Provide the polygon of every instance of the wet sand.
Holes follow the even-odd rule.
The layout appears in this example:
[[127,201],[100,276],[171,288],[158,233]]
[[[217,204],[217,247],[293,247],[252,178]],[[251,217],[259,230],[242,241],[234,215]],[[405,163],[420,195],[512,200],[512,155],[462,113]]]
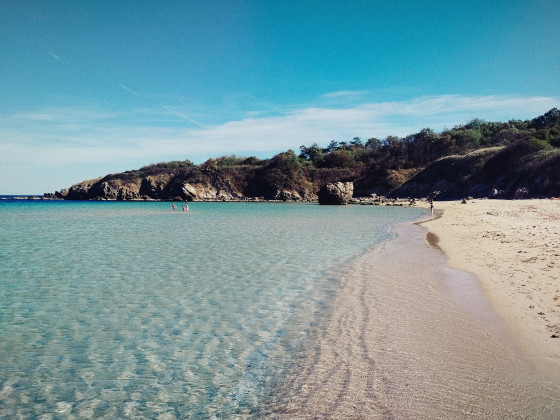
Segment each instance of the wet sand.
[[504,320],[509,330],[526,354],[543,374],[551,376],[551,380],[558,381],[560,377],[560,200],[472,200],[464,204],[457,202],[435,202],[436,209],[444,211],[442,217],[424,224],[437,239],[438,245],[448,254],[450,266],[474,273],[478,279],[495,312]]
[[396,238],[373,249],[336,273],[340,284],[326,322],[309,358],[296,367],[297,373],[287,384],[271,412],[271,418],[311,418],[418,419],[439,418],[452,419],[475,418],[479,419],[556,418],[560,410],[560,384],[538,373],[533,363],[520,348],[508,327],[494,312],[473,274],[449,268],[446,254],[434,245],[437,237],[431,237],[432,245],[426,238],[426,227],[404,223],[395,227]]

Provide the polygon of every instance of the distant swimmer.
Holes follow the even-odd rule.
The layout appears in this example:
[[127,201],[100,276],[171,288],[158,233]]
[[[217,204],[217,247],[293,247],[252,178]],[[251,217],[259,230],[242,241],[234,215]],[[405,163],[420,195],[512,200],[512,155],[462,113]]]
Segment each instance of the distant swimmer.
[[185,209],[188,213],[189,209],[188,202],[185,202]]
[[185,212],[186,210],[184,205],[182,205],[182,211]]
[[172,210],[175,211],[176,209],[176,207],[174,203],[172,203]]

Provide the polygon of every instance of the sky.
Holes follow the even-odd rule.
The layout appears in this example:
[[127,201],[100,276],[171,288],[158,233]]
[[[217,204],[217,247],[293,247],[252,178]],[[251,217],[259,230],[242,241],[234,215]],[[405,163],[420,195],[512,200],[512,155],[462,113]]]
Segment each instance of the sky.
[[0,5],[0,194],[40,194],[60,190],[83,180],[139,168],[153,163],[188,159],[197,164],[224,155],[268,157],[315,143],[325,147],[332,141],[406,136],[427,127],[439,131],[479,118],[490,121],[528,120],[560,106],[560,2],[556,0],[346,0],[169,0],[165,1],[123,0],[1,0]]

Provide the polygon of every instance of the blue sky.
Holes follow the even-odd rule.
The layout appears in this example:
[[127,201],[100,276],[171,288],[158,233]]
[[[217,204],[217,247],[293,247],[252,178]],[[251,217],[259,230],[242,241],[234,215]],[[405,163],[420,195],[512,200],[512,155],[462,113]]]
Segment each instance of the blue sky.
[[52,192],[86,179],[137,168],[155,162],[189,159],[196,163],[224,155],[270,157],[279,152],[315,143],[326,146],[330,141],[412,134],[425,127],[438,131],[479,118],[490,120],[529,119],[560,105],[560,4],[557,0],[409,1],[310,0],[106,1],[59,0],[47,1],[1,0],[0,5],[0,194],[38,194]]

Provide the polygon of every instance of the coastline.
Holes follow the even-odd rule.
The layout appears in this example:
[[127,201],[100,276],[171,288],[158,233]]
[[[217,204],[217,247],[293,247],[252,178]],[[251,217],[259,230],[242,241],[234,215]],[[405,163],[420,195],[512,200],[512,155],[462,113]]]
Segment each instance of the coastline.
[[[542,374],[519,348],[517,338],[511,335],[509,326],[495,312],[477,278],[468,272],[449,267],[444,240],[440,249],[427,241],[425,227],[418,224],[407,223],[394,226],[393,238],[341,268],[337,275],[339,286],[327,318],[307,359],[295,368],[296,372],[280,390],[278,400],[271,405],[270,414],[276,418],[482,418],[490,419],[535,418],[553,418],[560,409],[560,382]],[[440,220],[450,221],[449,216]]]
[[422,223],[432,235],[437,236],[437,244],[448,256],[450,266],[475,274],[494,311],[505,323],[523,352],[540,373],[547,376],[556,383],[560,383],[560,200],[535,199],[530,200],[473,200],[463,204],[459,202],[435,202],[435,208],[442,211],[441,217]]

